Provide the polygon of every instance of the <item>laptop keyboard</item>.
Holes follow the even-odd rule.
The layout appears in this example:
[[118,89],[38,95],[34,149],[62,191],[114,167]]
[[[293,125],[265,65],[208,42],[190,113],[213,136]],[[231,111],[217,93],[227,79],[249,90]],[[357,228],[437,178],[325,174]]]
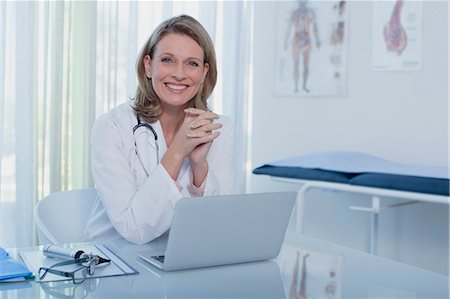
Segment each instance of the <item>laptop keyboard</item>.
[[164,260],[165,256],[163,255],[159,256],[154,256],[153,258],[162,263],[164,263]]

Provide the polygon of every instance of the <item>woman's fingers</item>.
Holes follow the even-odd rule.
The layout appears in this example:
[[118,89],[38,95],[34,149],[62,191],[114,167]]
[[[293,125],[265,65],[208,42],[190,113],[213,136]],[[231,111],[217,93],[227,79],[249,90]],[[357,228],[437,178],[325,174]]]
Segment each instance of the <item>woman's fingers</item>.
[[[188,108],[184,110],[188,119],[190,119],[189,130],[186,136],[189,138],[203,138],[209,135],[211,135],[213,130],[221,129],[222,124],[212,122],[220,116],[212,112],[194,108]],[[196,140],[197,142],[200,140]]]
[[197,115],[207,112],[210,112],[205,110],[194,108],[190,107],[192,108],[186,108],[184,111],[185,113]]
[[211,123],[211,121],[206,119],[201,120],[193,121],[190,126],[191,129],[195,129],[209,124]]
[[171,148],[185,156],[189,155],[192,151],[202,145],[205,145],[214,141],[221,133],[215,130],[221,129],[222,124],[213,122],[220,116],[212,112],[194,108],[189,108],[184,110],[186,114],[186,117],[182,126],[177,133],[171,145]]
[[219,117],[219,115],[213,112],[209,111],[207,111],[195,108],[188,108],[184,110],[187,115],[191,117],[194,116],[201,116],[201,119],[210,119],[208,120],[218,119]]
[[209,123],[208,121],[208,123],[196,129],[192,129],[187,133],[187,137],[192,138],[198,138],[203,137],[212,133],[213,130],[216,130],[221,128],[222,126],[222,124],[218,123]]
[[207,143],[211,142],[215,139],[220,135],[220,132],[218,131],[214,132],[209,133],[211,134],[206,134],[205,136],[196,138],[195,141],[196,139],[198,145]]

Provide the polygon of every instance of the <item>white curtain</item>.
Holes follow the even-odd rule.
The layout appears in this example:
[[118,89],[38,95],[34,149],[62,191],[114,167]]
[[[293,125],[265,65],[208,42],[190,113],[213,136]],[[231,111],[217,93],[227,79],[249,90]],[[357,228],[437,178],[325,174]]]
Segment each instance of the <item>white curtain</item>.
[[28,2],[0,2],[0,246],[7,247],[33,245],[36,240],[33,215],[33,206],[39,199],[52,192],[63,190],[94,187],[90,171],[90,150],[89,145],[90,131],[96,117],[133,97],[136,88],[135,61],[138,51],[156,25],[171,16],[185,13],[196,17],[206,28],[214,40],[218,57],[219,76],[217,86],[209,105],[214,111],[231,116],[234,121],[236,129],[237,174],[236,183],[240,192],[245,191],[245,162],[251,43],[252,3],[244,1],[141,2],[99,1],[72,1]]

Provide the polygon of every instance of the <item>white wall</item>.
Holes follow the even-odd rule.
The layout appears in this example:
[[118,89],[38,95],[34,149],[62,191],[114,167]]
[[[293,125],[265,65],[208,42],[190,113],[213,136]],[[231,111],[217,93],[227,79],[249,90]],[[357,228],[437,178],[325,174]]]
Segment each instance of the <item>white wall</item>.
[[[271,42],[275,37],[277,2],[264,2],[256,1],[254,9],[254,41],[253,64],[254,71],[252,137],[250,144],[252,169],[270,161],[318,151],[337,150],[352,150],[366,152],[400,163],[440,166],[448,165],[449,136],[448,119],[448,10],[446,1],[423,1],[423,39],[422,70],[414,72],[376,72],[372,70],[372,1],[351,1],[347,6],[349,16],[348,23],[347,92],[346,97],[294,98],[273,96],[274,79],[275,45]],[[310,206],[306,220],[312,234],[328,233],[330,237],[358,248],[367,247],[367,236],[368,216],[355,215],[340,207],[343,202],[347,204],[362,203],[361,198],[353,196],[338,196],[339,202],[330,198],[332,194],[318,192],[311,195]],[[389,242],[402,236],[414,235],[411,231],[417,229],[423,230],[437,214],[445,227],[425,228],[435,234],[436,240],[429,241],[440,257],[446,257],[448,250],[448,209],[438,205],[427,207],[421,204],[391,212],[393,218],[384,221],[391,227],[382,226],[388,231],[383,233],[380,242],[387,243],[386,255],[394,255],[400,259],[406,255],[403,249],[389,248]],[[249,175],[248,192],[297,189],[296,185],[275,182],[264,176]],[[423,262],[443,272],[442,260]],[[412,210],[413,219],[405,214],[405,210]],[[330,224],[337,223],[341,225],[341,230]],[[327,217],[320,218],[325,212],[329,213]],[[415,248],[417,253],[424,248]],[[331,209],[338,213],[330,213]],[[420,238],[416,243],[422,243]]]

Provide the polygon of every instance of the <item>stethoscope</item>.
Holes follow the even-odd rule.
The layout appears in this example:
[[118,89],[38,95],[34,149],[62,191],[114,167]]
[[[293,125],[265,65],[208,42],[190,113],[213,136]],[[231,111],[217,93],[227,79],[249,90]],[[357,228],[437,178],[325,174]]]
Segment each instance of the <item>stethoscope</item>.
[[141,122],[138,116],[137,117],[137,126],[136,124],[133,128],[134,143],[135,147],[135,152],[142,167],[148,178],[149,174],[142,160],[140,152],[138,146],[137,147],[136,137],[135,133],[138,128],[143,127],[149,129],[152,133],[154,137],[156,149],[156,160],[158,165],[159,163],[159,153],[158,136],[156,132],[152,126],[150,124],[146,123],[141,123]]

